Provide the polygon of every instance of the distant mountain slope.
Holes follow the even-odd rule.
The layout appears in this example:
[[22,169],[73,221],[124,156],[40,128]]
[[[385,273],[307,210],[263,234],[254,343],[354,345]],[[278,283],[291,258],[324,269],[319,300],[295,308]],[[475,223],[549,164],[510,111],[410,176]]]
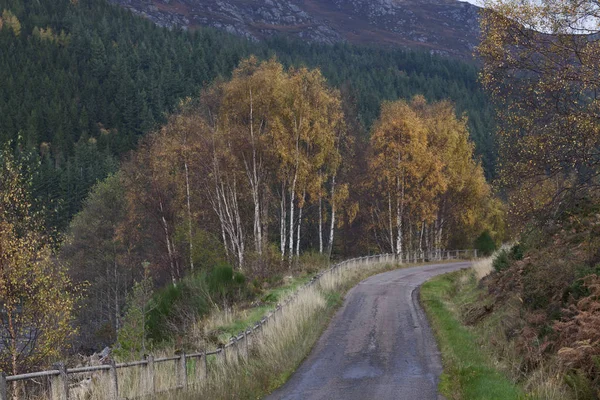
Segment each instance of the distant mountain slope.
[[478,7],[468,3],[451,0],[253,0],[111,0],[149,18],[161,26],[193,28],[200,26],[210,26],[253,39],[262,39],[280,33],[316,42],[329,44],[346,41],[357,44],[388,45],[423,49],[436,53],[470,58],[478,39],[479,30],[478,17]]
[[10,13],[20,26],[17,34],[8,22],[0,25],[0,146],[10,143],[32,169],[34,195],[52,215],[50,225],[64,228],[74,214],[78,212],[91,186],[117,168],[119,159],[135,146],[142,135],[165,121],[165,116],[177,108],[180,99],[196,95],[218,76],[227,77],[240,60],[252,54],[264,59],[276,56],[284,65],[319,67],[331,85],[342,89],[349,109],[364,128],[351,132],[356,136],[363,135],[378,116],[380,102],[424,94],[428,100],[452,99],[459,112],[468,114],[471,135],[488,173],[492,176],[495,160],[492,108],[477,82],[477,68],[474,64],[420,52],[359,46],[343,43],[330,46],[281,37],[254,42],[214,29],[200,27],[192,33],[164,29],[104,0],[0,0],[0,14]]

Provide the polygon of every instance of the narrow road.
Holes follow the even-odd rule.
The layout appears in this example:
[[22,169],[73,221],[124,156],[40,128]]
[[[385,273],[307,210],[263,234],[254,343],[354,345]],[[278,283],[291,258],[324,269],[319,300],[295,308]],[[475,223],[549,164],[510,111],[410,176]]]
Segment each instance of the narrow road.
[[289,400],[321,399],[326,400],[366,400],[370,399],[385,400],[434,400],[438,399],[437,386],[442,367],[437,346],[426,317],[418,301],[418,287],[433,276],[467,267],[471,263],[458,263],[430,265],[392,271],[373,276],[363,281],[348,292],[344,303],[308,357],[285,385],[269,396],[268,400],[282,399]]

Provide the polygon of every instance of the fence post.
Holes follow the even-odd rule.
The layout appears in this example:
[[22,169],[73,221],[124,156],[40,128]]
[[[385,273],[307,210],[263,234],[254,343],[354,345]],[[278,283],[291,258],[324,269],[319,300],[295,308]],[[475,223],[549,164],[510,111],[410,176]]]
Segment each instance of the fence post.
[[7,388],[6,375],[3,371],[0,374],[0,400],[8,400],[7,392]]
[[208,379],[208,373],[209,375],[208,367],[207,354],[206,349],[203,355],[205,374],[205,379]]
[[476,249],[474,249],[474,258],[476,259],[478,256],[478,250]]
[[108,389],[109,397],[107,397],[111,400],[118,400],[118,377],[117,373],[116,364],[114,360],[110,360],[109,379],[109,391]]
[[240,355],[240,346],[239,341],[236,335],[234,338],[234,341],[236,349],[237,356],[237,360],[239,363]]
[[150,355],[147,356],[147,357],[146,374],[147,383],[146,384],[148,393],[151,394],[155,394],[155,377],[154,360],[154,356]]
[[[249,347],[248,332],[246,331],[244,331],[244,336],[246,359],[248,362],[249,358]],[[252,332],[251,330],[250,332]]]
[[187,366],[186,357],[184,352],[182,352],[180,356],[179,362],[178,375],[178,386],[182,388],[188,387],[187,386]]
[[53,368],[59,371],[59,375],[52,376],[51,380],[51,384],[52,400],[68,400],[68,382],[66,370],[64,363],[58,363],[53,365]]

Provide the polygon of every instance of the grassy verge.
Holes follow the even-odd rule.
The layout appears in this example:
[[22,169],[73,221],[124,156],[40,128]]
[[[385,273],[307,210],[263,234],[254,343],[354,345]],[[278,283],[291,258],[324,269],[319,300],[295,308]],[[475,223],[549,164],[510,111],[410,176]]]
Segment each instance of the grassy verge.
[[468,270],[443,275],[426,282],[421,289],[421,301],[429,317],[441,351],[444,369],[441,379],[440,390],[448,399],[466,399],[470,400],[487,399],[501,400],[506,399],[522,399],[526,397],[522,389],[507,377],[496,365],[493,359],[481,344],[481,338],[474,332],[462,324],[459,319],[459,313],[460,305],[474,300],[475,290],[464,290],[465,285],[474,289],[477,281],[473,271]]
[[214,336],[217,342],[226,343],[232,335],[236,335],[247,327],[253,325],[274,309],[281,300],[292,294],[301,286],[309,281],[314,274],[303,274],[296,277],[290,276],[282,285],[269,289],[262,295],[258,305],[250,308],[235,308],[231,310],[224,310],[220,312],[214,312],[206,319],[198,322],[206,336]]
[[285,383],[309,352],[328,324],[330,319],[341,304],[344,294],[359,282],[369,276],[397,268],[397,266],[384,264],[362,265],[358,268],[345,270],[338,274],[325,275],[319,284],[301,292],[298,301],[289,304],[273,323],[267,324],[262,332],[251,345],[251,353],[249,358],[239,357],[229,357],[225,360],[215,358],[210,361],[208,379],[199,379],[188,391],[170,392],[158,397],[162,399],[196,399],[201,394],[202,398],[219,399],[257,399],[263,397]]

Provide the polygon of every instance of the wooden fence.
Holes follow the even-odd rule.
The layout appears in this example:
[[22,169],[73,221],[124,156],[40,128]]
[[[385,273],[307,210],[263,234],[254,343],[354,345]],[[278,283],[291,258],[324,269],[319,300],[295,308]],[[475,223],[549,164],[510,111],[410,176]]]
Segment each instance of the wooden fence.
[[[8,383],[44,378],[49,379],[49,394],[46,398],[53,400],[71,400],[70,391],[69,376],[86,373],[99,373],[104,374],[106,387],[104,392],[106,400],[116,400],[124,398],[119,389],[118,369],[141,368],[139,375],[144,389],[142,396],[149,396],[158,393],[155,377],[157,366],[164,363],[171,363],[176,375],[176,385],[159,391],[188,388],[188,379],[192,374],[198,379],[200,374],[207,380],[210,373],[208,358],[212,356],[220,357],[223,363],[227,363],[228,357],[227,353],[232,352],[234,357],[243,357],[247,359],[250,355],[251,342],[257,339],[264,326],[272,321],[276,321],[277,317],[289,303],[295,301],[299,293],[318,282],[324,275],[337,273],[344,269],[358,268],[367,264],[380,263],[397,263],[397,257],[392,254],[383,254],[350,259],[334,265],[318,274],[265,316],[253,326],[248,327],[237,335],[232,337],[229,342],[222,347],[210,351],[187,354],[183,353],[171,357],[157,358],[149,356],[143,360],[124,363],[115,363],[114,360],[104,365],[73,368],[68,368],[62,363],[55,364],[51,370],[10,376],[0,373],[0,400],[9,400]],[[441,250],[434,252],[415,254],[406,254],[399,263],[416,263],[426,261],[433,261],[459,259],[477,258],[477,250]],[[198,364],[202,372],[198,375]]]

